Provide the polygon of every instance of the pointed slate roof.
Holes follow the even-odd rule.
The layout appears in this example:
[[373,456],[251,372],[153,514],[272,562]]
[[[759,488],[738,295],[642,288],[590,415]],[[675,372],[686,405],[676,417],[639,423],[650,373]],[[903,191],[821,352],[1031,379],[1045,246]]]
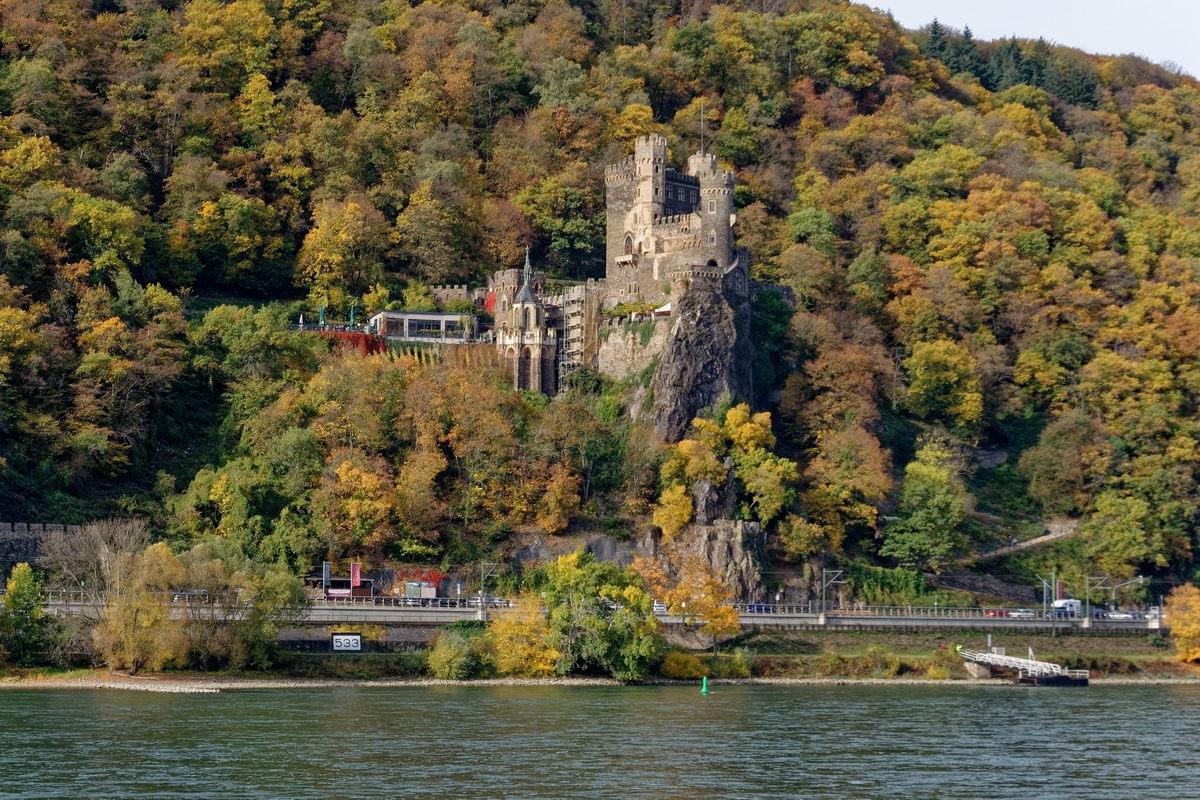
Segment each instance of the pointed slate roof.
[[531,288],[532,278],[532,268],[529,256],[529,249],[527,246],[526,251],[526,257],[523,276],[523,285],[515,297],[513,303],[514,305],[521,304],[537,304],[537,300]]

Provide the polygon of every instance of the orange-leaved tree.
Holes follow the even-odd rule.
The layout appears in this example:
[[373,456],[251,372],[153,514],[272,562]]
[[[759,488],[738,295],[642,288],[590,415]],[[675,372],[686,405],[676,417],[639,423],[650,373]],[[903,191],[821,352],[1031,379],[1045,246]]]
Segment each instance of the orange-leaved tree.
[[676,563],[664,563],[663,558],[646,558],[639,556],[634,559],[633,568],[641,577],[648,591],[667,605],[669,613],[683,619],[685,625],[699,625],[701,631],[713,638],[714,655],[721,638],[733,635],[740,631],[740,620],[736,609],[730,603],[734,594],[715,574],[708,563],[694,553],[672,559]]

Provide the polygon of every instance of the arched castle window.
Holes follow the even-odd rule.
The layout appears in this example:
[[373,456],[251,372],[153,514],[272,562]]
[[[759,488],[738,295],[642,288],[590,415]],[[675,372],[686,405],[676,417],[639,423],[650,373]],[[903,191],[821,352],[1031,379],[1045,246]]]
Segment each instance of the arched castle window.
[[518,359],[516,367],[517,375],[517,388],[522,389],[529,389],[531,381],[531,352],[529,348],[525,348],[521,353]]
[[524,311],[524,328],[529,330],[532,326],[531,319],[532,309],[526,308]]
[[624,255],[631,255],[633,252],[633,240],[631,235],[627,234],[625,238],[624,245]]
[[709,246],[715,246],[715,232],[710,231],[709,236]]
[[715,212],[715,201],[711,200],[710,200],[708,204],[708,211],[711,213]]

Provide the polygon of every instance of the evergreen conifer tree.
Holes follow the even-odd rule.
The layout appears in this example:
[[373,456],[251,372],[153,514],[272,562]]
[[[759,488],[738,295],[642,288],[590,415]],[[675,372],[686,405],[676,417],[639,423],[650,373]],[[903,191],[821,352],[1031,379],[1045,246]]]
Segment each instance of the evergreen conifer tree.
[[935,16],[929,27],[929,34],[928,41],[925,47],[925,55],[928,57],[944,60],[947,46],[946,33]]
[[985,73],[985,64],[974,40],[970,28],[966,25],[963,32],[963,36],[954,44],[953,58],[954,64],[953,69],[957,72],[967,72],[983,80]]

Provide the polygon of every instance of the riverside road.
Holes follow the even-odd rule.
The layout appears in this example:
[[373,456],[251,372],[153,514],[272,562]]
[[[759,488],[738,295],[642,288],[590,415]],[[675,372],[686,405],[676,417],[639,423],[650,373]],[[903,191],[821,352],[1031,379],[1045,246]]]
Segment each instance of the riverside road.
[[[875,607],[833,608],[822,611],[809,605],[736,604],[742,626],[748,628],[871,630],[899,630],[926,629],[1043,632],[1070,629],[1084,629],[1107,633],[1133,633],[1166,628],[1158,618],[1110,619],[1091,617],[1061,617],[1042,610],[927,607]],[[315,598],[304,608],[300,622],[317,625],[361,624],[419,626],[442,626],[463,620],[484,620],[510,606],[507,600],[490,598],[481,606],[478,597],[423,599],[379,597],[371,598]],[[50,596],[46,611],[58,615],[82,614],[99,617],[102,603],[96,599],[57,591]],[[172,598],[172,612],[180,617],[204,613],[204,603],[198,608],[194,598]],[[661,612],[655,616],[666,625],[702,624],[702,620]]]

